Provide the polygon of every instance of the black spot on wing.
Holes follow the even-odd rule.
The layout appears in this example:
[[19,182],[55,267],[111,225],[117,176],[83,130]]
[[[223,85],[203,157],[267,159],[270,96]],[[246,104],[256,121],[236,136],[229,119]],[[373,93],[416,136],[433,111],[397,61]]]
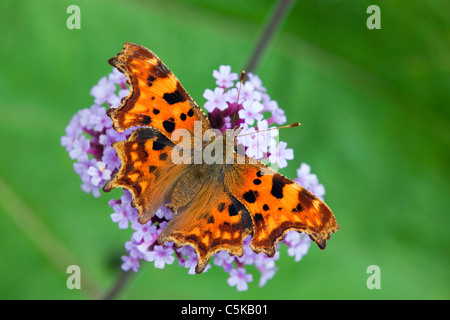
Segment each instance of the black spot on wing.
[[274,197],[278,199],[282,199],[284,195],[283,194],[283,189],[286,184],[290,184],[294,183],[290,180],[278,174],[274,175],[273,174],[272,182],[272,186],[271,193]]
[[138,129],[137,129],[132,133],[136,135],[136,140],[141,140],[143,141],[155,139],[154,143],[157,142],[164,145],[173,147],[175,144],[169,139],[159,131],[153,128],[140,128]]
[[174,92],[170,93],[166,93],[163,95],[163,99],[170,105],[172,105],[177,103],[186,101],[186,95],[184,90],[179,83],[178,85],[177,83],[177,88]]
[[152,149],[157,151],[159,150],[163,150],[166,146],[166,145],[158,141],[154,141],[153,144]]
[[263,217],[260,213],[256,213],[254,216],[254,220],[256,224],[261,223],[259,222],[264,222],[264,218]]
[[139,140],[148,140],[153,138],[157,136],[157,132],[155,129],[147,128],[139,128],[133,133],[136,135],[136,139]]
[[238,214],[239,213],[237,209],[234,204],[230,204],[228,207],[228,211],[230,216],[234,216]]
[[278,199],[282,199],[283,197],[283,189],[284,185],[280,185],[274,182],[273,182],[272,186],[271,193],[274,197]]
[[260,185],[261,184],[261,180],[259,179],[254,179],[253,182],[255,185]]
[[143,125],[147,125],[151,124],[152,120],[150,116],[144,115],[143,115],[141,119],[141,124]]
[[168,156],[167,153],[162,153],[159,157],[159,158],[161,161],[165,161],[166,160]]
[[297,212],[297,213],[302,211],[303,209],[302,205],[299,203],[298,203],[296,207],[293,209],[292,208],[292,212]]
[[172,133],[174,131],[175,127],[175,123],[171,121],[166,120],[163,122],[163,126],[165,130],[169,133]]
[[153,83],[156,79],[157,78],[151,75],[149,75],[147,79],[147,85],[151,87],[153,84]]
[[258,192],[253,190],[250,190],[243,195],[244,200],[248,202],[249,203],[254,203],[256,201],[258,194]]

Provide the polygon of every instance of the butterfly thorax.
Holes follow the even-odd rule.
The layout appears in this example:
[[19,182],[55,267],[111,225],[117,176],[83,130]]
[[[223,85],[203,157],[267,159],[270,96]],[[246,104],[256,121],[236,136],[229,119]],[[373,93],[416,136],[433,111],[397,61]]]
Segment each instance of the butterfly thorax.
[[207,164],[204,163],[200,164],[193,164],[180,180],[176,183],[171,196],[172,202],[166,206],[176,214],[177,209],[187,205],[200,191],[206,185],[211,185],[211,180],[224,181],[224,165],[218,164]]
[[236,164],[239,159],[243,158],[243,155],[239,155],[236,151],[236,136],[241,130],[231,130],[226,134],[218,134],[212,137],[211,141],[203,141],[202,155],[202,159],[201,163],[195,163],[195,154],[191,159],[193,164],[175,186],[171,197],[172,201],[167,207],[176,213],[177,209],[186,205],[206,186],[214,185],[214,181],[218,182],[223,185],[225,180],[225,176],[227,169]]

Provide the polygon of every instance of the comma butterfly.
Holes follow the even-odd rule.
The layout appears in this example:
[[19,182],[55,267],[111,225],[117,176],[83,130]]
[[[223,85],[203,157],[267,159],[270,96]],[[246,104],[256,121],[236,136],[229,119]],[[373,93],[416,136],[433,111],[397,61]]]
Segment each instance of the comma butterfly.
[[[115,130],[122,132],[129,128],[138,127],[126,141],[115,142],[113,146],[121,160],[121,168],[104,187],[105,192],[120,187],[128,189],[133,194],[133,204],[139,211],[139,222],[146,223],[162,205],[167,205],[175,214],[158,238],[160,244],[170,240],[180,247],[186,245],[192,246],[198,255],[197,273],[201,273],[214,253],[225,250],[231,255],[243,256],[243,240],[252,234],[251,249],[255,252],[262,252],[269,256],[274,256],[276,243],[289,231],[293,230],[307,234],[321,249],[325,248],[327,240],[339,227],[333,214],[327,205],[303,187],[253,158],[234,151],[234,141],[239,130],[226,137],[226,145],[233,144],[232,161],[213,163],[189,161],[173,162],[173,156],[177,149],[172,135],[176,129],[183,129],[195,136],[196,130],[203,134],[211,128],[208,118],[188,94],[178,80],[154,53],[142,46],[126,42],[122,51],[108,62],[124,74],[130,87],[130,94],[123,99],[120,107],[109,109],[108,114]],[[218,136],[198,144],[193,137],[189,142],[195,152],[187,158],[193,159],[198,153],[216,143]]]

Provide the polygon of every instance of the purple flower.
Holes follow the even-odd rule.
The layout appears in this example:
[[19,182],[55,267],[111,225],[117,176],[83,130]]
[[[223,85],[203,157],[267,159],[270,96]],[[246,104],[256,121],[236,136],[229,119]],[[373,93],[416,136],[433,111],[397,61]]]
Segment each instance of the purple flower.
[[296,262],[300,261],[302,258],[308,251],[309,250],[311,241],[309,237],[303,234],[299,234],[298,232],[292,231],[287,233],[285,240],[289,247],[288,251],[288,255],[290,256],[294,256]]
[[298,170],[297,168],[297,173],[298,177],[294,180],[308,190],[321,199],[322,199],[325,194],[325,189],[323,185],[319,183],[319,181],[317,175],[311,173],[311,168],[308,164],[304,163],[303,162]]
[[237,261],[241,263],[242,264],[250,265],[254,264],[255,260],[257,254],[251,250],[250,246],[249,245],[251,241],[252,238],[250,237],[246,237],[248,238],[244,239],[244,252],[242,256],[241,257],[237,257]]
[[[262,93],[257,90],[255,90],[255,86],[249,81],[248,81],[242,84],[240,95],[244,101],[261,101],[262,97]],[[241,83],[237,83],[236,86],[238,89]]]
[[88,157],[87,153],[90,147],[90,142],[86,137],[82,135],[78,139],[74,141],[72,145],[72,149],[70,150],[69,155],[72,159],[76,159],[80,161],[83,161],[88,159]]
[[243,109],[239,111],[239,117],[244,120],[249,125],[253,125],[254,121],[257,120],[262,120],[263,118],[262,112],[263,108],[262,104],[257,101],[247,100],[243,102]]
[[165,206],[163,206],[157,210],[155,214],[158,218],[167,220],[168,221],[172,218],[173,214],[173,212]]
[[65,128],[66,135],[61,137],[61,145],[65,147],[66,147],[66,151],[69,152],[74,148],[74,144],[78,139],[79,135],[82,133],[82,129],[79,123],[79,115],[75,114],[70,121],[69,125]]
[[232,67],[223,65],[219,67],[219,71],[215,70],[213,72],[213,77],[217,79],[216,84],[220,87],[226,88],[231,87],[235,84],[233,81],[237,81],[238,77],[237,73],[231,73],[231,68]]
[[122,229],[127,229],[130,221],[130,217],[131,215],[126,205],[114,204],[112,207],[114,211],[110,216],[113,222],[118,223],[119,228]]
[[139,260],[144,258],[144,255],[139,251],[138,246],[134,241],[127,241],[125,244],[125,248],[126,250],[129,254],[129,256],[122,256],[122,259],[124,262],[121,267],[124,271],[127,271],[131,269],[135,272],[137,272],[139,267]]
[[297,168],[297,175],[298,177],[294,180],[298,183],[304,187],[307,188],[312,184],[314,184],[317,179],[316,175],[312,174],[311,173],[311,168],[308,164],[304,163],[303,162],[298,170]]
[[264,109],[264,111],[267,111],[272,113],[277,109],[279,109],[279,105],[278,105],[277,101],[271,99],[269,95],[265,93],[263,93],[262,96],[262,102]]
[[95,186],[99,186],[99,185],[102,181],[106,181],[111,179],[111,170],[107,169],[105,163],[98,161],[95,166],[90,166],[87,171],[87,174],[91,176],[91,178],[90,182]]
[[287,144],[286,142],[280,141],[278,145],[274,145],[272,144],[269,148],[270,155],[269,157],[269,161],[274,164],[278,164],[279,168],[282,168],[287,167],[287,161],[285,160],[292,160],[294,157],[293,153],[293,149],[288,149],[286,148]]
[[[275,263],[275,261],[279,259],[280,255],[281,254],[277,251],[273,257],[269,257],[263,253],[254,253],[253,261],[254,265],[258,268],[267,268],[271,266]],[[276,248],[278,251],[279,247],[279,244],[277,244]]]
[[273,110],[272,115],[272,116],[269,121],[272,123],[273,122],[274,122],[280,125],[284,124],[287,121],[284,110],[283,110],[280,108]]
[[132,202],[133,198],[132,193],[125,189],[126,190],[122,190],[123,193],[120,198],[120,201],[122,205],[132,209],[133,212],[137,214],[137,210],[133,207],[132,206]]
[[117,141],[117,135],[114,133],[117,133],[117,131],[111,128],[109,128],[105,130],[105,133],[99,135],[99,143],[105,146],[111,146],[112,143],[116,141]]
[[120,106],[121,104],[122,98],[128,95],[129,93],[129,89],[121,89],[116,97],[116,95],[111,96],[107,101],[110,107],[112,108],[116,108]]
[[137,272],[139,267],[139,258],[128,256],[123,256],[120,258],[124,261],[122,265],[121,266],[122,270],[127,271],[132,270],[135,272]]
[[268,261],[263,265],[262,265],[257,269],[260,271],[261,275],[260,279],[259,284],[260,287],[264,286],[267,282],[268,280],[272,279],[275,275],[278,269],[276,266],[274,261]]
[[113,68],[111,73],[108,76],[108,80],[112,83],[114,84],[125,85],[126,81],[126,79],[125,75],[115,68]]
[[83,182],[90,182],[91,177],[87,172],[88,168],[93,165],[95,165],[96,161],[92,159],[90,160],[87,158],[84,159],[79,161],[80,162],[75,162],[73,165],[74,170],[80,177]]
[[238,88],[231,88],[225,93],[226,99],[226,101],[230,104],[228,105],[237,104],[242,104],[242,103],[244,100],[245,99],[241,96],[243,95],[239,95],[239,101],[237,101],[238,97]]
[[127,252],[128,252],[130,257],[138,259],[144,259],[145,254],[141,251],[139,247],[142,244],[139,244],[133,241],[127,241],[125,244],[125,248]]
[[166,221],[162,221],[164,222],[160,222],[158,225],[158,229],[157,232],[159,236],[161,233],[167,225],[169,223]]
[[94,86],[91,90],[90,94],[95,98],[94,102],[96,105],[100,105],[107,101],[111,99],[115,96],[116,87],[114,83],[115,82],[108,81],[107,77],[104,77],[99,80],[98,84]]
[[246,155],[250,157],[253,157],[257,159],[261,159],[265,154],[266,151],[267,153],[267,146],[266,141],[262,139],[259,135],[255,135],[248,138],[247,138],[249,141],[247,145]]
[[253,280],[253,278],[251,274],[247,274],[245,269],[243,268],[239,268],[237,269],[233,269],[229,272],[230,276],[227,280],[228,284],[231,286],[236,286],[238,291],[243,291],[248,290],[248,282],[254,281]]
[[111,128],[112,124],[112,120],[106,115],[106,109],[103,107],[97,105],[93,105],[91,108],[90,123],[95,131],[100,132],[102,132],[104,129]]
[[266,89],[263,85],[262,87],[262,82],[260,78],[256,75],[255,75],[251,72],[247,74],[249,79],[249,82],[254,86],[255,90],[257,90],[261,92],[266,92]]
[[233,270],[233,263],[235,260],[235,258],[231,256],[230,255],[227,251],[219,251],[221,252],[217,252],[214,256],[214,264],[218,266],[222,266],[225,272],[227,272],[231,271],[232,268]]
[[318,198],[323,200],[323,198],[325,194],[325,189],[323,185],[317,182],[317,184],[313,186],[310,187],[309,191],[311,192],[318,197]]
[[121,162],[119,158],[117,157],[116,152],[114,148],[110,146],[108,146],[104,148],[103,155],[101,161],[107,164],[107,168],[112,171],[119,169]]
[[148,261],[153,261],[155,266],[155,268],[162,269],[165,267],[165,264],[171,264],[173,263],[175,259],[173,255],[174,251],[172,247],[168,247],[156,245],[155,247],[154,245],[153,251],[151,251],[147,252],[145,259]]
[[[180,265],[184,266],[184,267],[189,269],[188,274],[194,275],[195,273],[195,269],[198,262],[198,257],[194,250],[191,246],[187,245],[179,249],[179,253],[183,256],[182,260],[180,260]],[[203,272],[205,272],[211,267],[209,263],[204,270]]]
[[211,89],[206,89],[203,95],[204,98],[208,100],[204,105],[205,109],[209,112],[213,112],[216,108],[222,111],[223,111],[228,108],[228,106],[226,102],[227,97],[224,94],[224,89],[222,88],[215,88],[214,93]]
[[131,226],[135,231],[132,235],[132,240],[133,240],[138,243],[143,242],[154,242],[156,241],[158,236],[157,232],[157,228],[154,224],[153,226],[151,220],[144,224],[139,223],[136,219],[135,221],[133,221]]

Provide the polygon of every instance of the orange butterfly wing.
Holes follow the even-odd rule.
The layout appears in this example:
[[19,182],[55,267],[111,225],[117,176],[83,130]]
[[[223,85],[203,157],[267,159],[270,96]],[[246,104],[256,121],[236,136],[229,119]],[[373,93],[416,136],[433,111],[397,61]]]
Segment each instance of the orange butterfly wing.
[[250,245],[254,252],[263,252],[270,256],[275,255],[275,245],[278,240],[282,239],[285,233],[292,230],[308,234],[312,240],[316,242],[321,249],[325,248],[327,240],[333,232],[337,231],[339,227],[333,214],[326,204],[300,185],[276,172],[263,164],[258,162],[257,164],[245,164],[228,167],[225,181],[232,195],[246,207],[252,219],[254,229],[252,241]]
[[201,273],[206,266],[211,256],[217,252],[224,250],[228,251],[230,255],[243,256],[243,242],[246,237],[252,233],[252,224],[251,219],[245,207],[225,190],[224,181],[211,176],[208,181],[205,181],[205,187],[200,190],[187,205],[179,209],[169,222],[161,234],[158,240],[161,244],[167,241],[174,242],[179,246],[189,245],[193,247],[198,256],[198,262],[196,268],[196,273]]
[[[176,166],[171,161],[171,155],[174,144],[167,138],[177,129],[186,129],[192,134],[194,130],[194,123],[200,120],[203,132],[210,127],[207,117],[188,94],[174,75],[153,52],[142,46],[126,42],[122,51],[107,61],[126,76],[130,91],[127,97],[122,100],[121,107],[109,109],[107,112],[113,122],[114,129],[120,132],[133,127],[151,127],[152,131],[135,131],[127,142],[118,142],[113,145],[122,164],[120,169],[111,180],[105,185],[104,190],[108,191],[114,188],[122,187],[131,191],[134,199],[133,204],[138,208],[140,215],[140,220],[143,224],[150,219],[161,205],[169,201],[171,193],[175,185],[188,168],[182,164]],[[164,151],[159,150],[154,146],[165,147]]]
[[126,75],[130,90],[129,96],[125,97],[120,107],[108,110],[108,115],[112,118],[114,128],[118,131],[123,131],[131,127],[142,126],[149,126],[159,130],[168,137],[176,129],[183,128],[193,132],[194,128],[194,121],[201,121],[204,129],[210,128],[209,122],[205,114],[196,104],[173,74],[153,52],[142,46],[126,42],[122,51],[116,57],[109,59],[109,63]]
[[114,188],[120,187],[128,189],[133,195],[133,205],[138,209],[140,222],[145,223],[152,218],[155,213],[161,206],[170,201],[172,192],[177,182],[188,170],[190,166],[183,164],[175,165],[171,160],[171,154],[173,150],[174,143],[166,137],[159,131],[153,128],[141,128],[134,131],[127,141],[120,141],[112,144],[121,160],[121,166],[118,172],[105,185],[103,190],[107,192]]

